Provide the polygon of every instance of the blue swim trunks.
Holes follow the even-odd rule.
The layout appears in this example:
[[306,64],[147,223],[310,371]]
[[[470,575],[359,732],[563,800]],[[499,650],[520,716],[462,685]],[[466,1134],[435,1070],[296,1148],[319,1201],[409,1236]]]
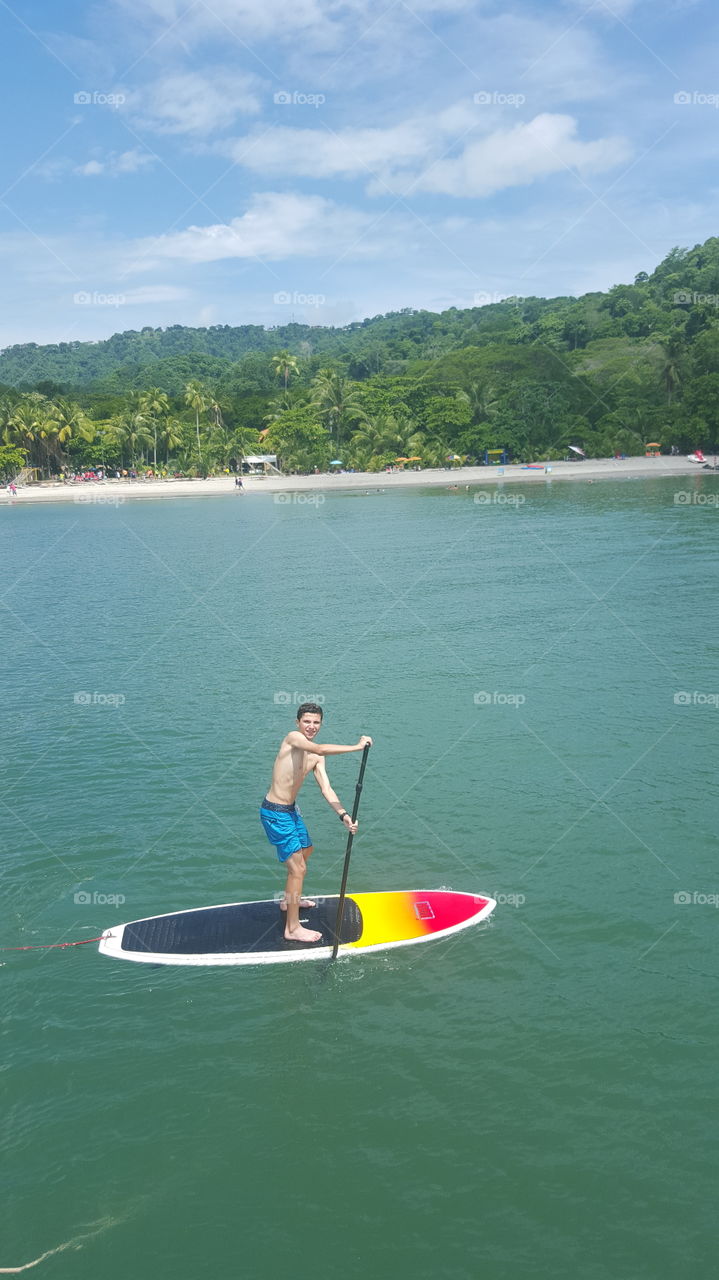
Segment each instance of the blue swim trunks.
[[265,798],[260,806],[260,819],[266,834],[272,845],[276,847],[279,862],[284,862],[295,853],[311,846],[312,842],[297,805],[282,805],[271,802]]

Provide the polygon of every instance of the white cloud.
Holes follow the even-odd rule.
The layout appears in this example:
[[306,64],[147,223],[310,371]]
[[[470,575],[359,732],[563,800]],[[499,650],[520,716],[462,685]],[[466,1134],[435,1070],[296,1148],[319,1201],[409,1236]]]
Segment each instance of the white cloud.
[[69,156],[61,156],[45,160],[37,164],[29,171],[32,176],[48,181],[57,181],[71,175],[86,177],[105,176],[114,177],[127,174],[133,174],[151,168],[156,162],[156,157],[149,153],[136,148],[123,152],[110,152],[104,155],[99,152],[86,161],[78,163]]
[[155,157],[151,154],[137,149],[133,149],[122,153],[117,157],[114,163],[114,171],[118,173],[133,173],[155,164]]
[[105,158],[101,160],[94,158],[80,165],[74,166],[73,171],[77,175],[86,177],[99,176],[116,176],[136,173],[154,165],[155,157],[149,153],[135,149],[120,153],[111,153]]
[[[433,121],[416,119],[383,129],[345,129],[331,133],[322,127],[302,129],[280,127],[234,140],[229,147],[222,144],[221,150],[249,169],[262,173],[320,178],[367,178],[370,195],[382,195],[389,191],[426,191],[460,197],[485,197],[505,189],[529,183],[569,167],[584,173],[600,172],[629,159],[628,142],[616,136],[583,143],[577,136],[577,121],[569,115],[544,113],[508,128],[492,128],[497,116],[490,108],[459,103],[436,116]],[[460,155],[442,158],[449,139],[470,132],[483,134],[465,145]]]
[[73,162],[69,157],[51,157],[35,164],[30,170],[28,175],[50,182],[59,180],[72,170]]
[[189,291],[184,288],[168,285],[155,284],[122,291],[123,300],[125,305],[146,305],[185,300],[189,295]]
[[111,43],[99,39],[95,40],[81,37],[65,31],[56,32],[42,31],[41,36],[43,44],[57,60],[74,74],[90,78],[95,87],[111,85],[115,75],[114,49]]
[[245,213],[225,224],[195,226],[142,241],[136,246],[139,253],[128,265],[128,271],[149,269],[164,259],[175,259],[197,264],[229,259],[260,258],[270,260],[333,255],[352,252],[354,256],[376,255],[387,247],[375,231],[369,239],[359,242],[375,220],[375,215],[338,205],[320,196],[269,192],[254,195]]
[[[627,71],[588,22],[565,23],[557,13],[530,16],[525,13],[507,11],[484,23],[482,29],[484,40],[486,64],[492,70],[483,74],[480,88],[525,93],[528,109],[533,111],[573,103],[612,99],[627,89]],[[636,67],[632,69],[630,84],[636,86],[639,74]],[[593,15],[603,8],[601,2],[589,11]]]
[[435,12],[440,21],[450,21],[457,15],[477,9],[477,0],[410,0],[409,5],[397,0],[287,0],[211,0],[195,3],[184,0],[114,0],[113,5],[98,6],[100,27],[109,7],[118,30],[153,44],[153,55],[164,59],[191,54],[195,66],[201,57],[202,46],[221,45],[225,50],[234,48],[244,65],[253,65],[259,71],[263,65],[273,77],[287,69],[283,61],[288,55],[299,73],[311,73],[313,56],[326,54],[332,63],[341,59],[340,85],[358,55],[361,59],[368,49],[387,66],[387,58],[407,74],[407,55],[421,45],[437,45],[430,28]]
[[638,7],[640,0],[607,0],[607,4],[602,0],[592,5],[588,5],[587,0],[564,0],[570,12],[578,10],[584,15],[602,18],[610,20],[628,15],[632,10]]
[[262,84],[256,76],[221,68],[202,72],[194,71],[169,74],[134,92],[127,92],[127,108],[142,126],[159,133],[183,134],[202,136],[230,126],[239,115],[257,114],[261,105],[259,90]]
[[383,171],[425,155],[431,143],[432,133],[428,126],[419,121],[410,121],[386,128],[353,128],[329,131],[323,127],[298,129],[286,126],[279,126],[234,140],[229,147],[222,146],[223,152],[245,167],[264,174],[304,176],[322,178],[335,176],[369,178],[379,170]]
[[299,30],[306,31],[313,28],[321,33],[322,27],[332,23],[337,15],[344,16],[341,5],[334,0],[292,0],[291,5],[285,0],[213,0],[211,4],[187,4],[186,0],[116,0],[116,6],[125,21],[141,27],[177,34],[190,45],[202,37],[213,36],[230,42],[233,34],[243,40],[251,36],[270,36],[276,41],[285,40]]
[[[571,116],[543,113],[527,123],[520,123],[509,129],[501,129],[477,141],[470,142],[458,157],[440,160],[416,178],[405,174],[406,188],[460,197],[488,197],[502,190],[531,183],[554,173],[575,169],[584,175],[604,171],[629,159],[630,149],[626,140],[617,136],[584,143],[576,137],[577,123]],[[381,188],[375,183],[371,191],[376,194]]]

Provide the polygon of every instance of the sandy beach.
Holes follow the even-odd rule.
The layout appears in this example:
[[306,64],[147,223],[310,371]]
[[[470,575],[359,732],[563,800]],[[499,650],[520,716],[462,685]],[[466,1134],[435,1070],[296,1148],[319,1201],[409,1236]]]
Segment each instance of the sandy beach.
[[80,505],[122,505],[125,501],[179,497],[240,496],[359,490],[388,492],[413,487],[461,488],[499,484],[533,484],[566,479],[588,481],[710,474],[684,457],[640,458],[586,460],[581,462],[552,462],[538,469],[529,469],[520,465],[500,467],[464,467],[456,471],[433,469],[387,473],[351,473],[293,476],[243,477],[243,495],[236,490],[233,476],[188,480],[107,480],[95,482],[60,483],[51,482],[19,487],[15,498],[5,489],[0,490],[0,505],[54,502],[71,502]]

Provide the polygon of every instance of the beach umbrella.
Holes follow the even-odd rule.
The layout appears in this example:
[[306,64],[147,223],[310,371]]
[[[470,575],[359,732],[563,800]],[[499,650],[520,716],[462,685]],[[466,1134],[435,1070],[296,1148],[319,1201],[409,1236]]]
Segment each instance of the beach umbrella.
[[395,457],[395,462],[406,462],[410,460],[409,458],[405,457],[397,457],[396,459]]
[[411,462],[416,461],[422,461],[422,457],[420,456],[414,456],[407,459],[406,460]]
[[573,451],[582,457],[586,457],[586,453],[580,448],[576,446],[571,446],[570,444],[569,449]]
[[648,448],[653,448],[657,449],[661,447],[661,444],[658,442],[650,442],[645,446]]
[[342,460],[332,460],[329,465],[331,466],[335,466],[335,465],[339,466],[343,465],[343,464]]

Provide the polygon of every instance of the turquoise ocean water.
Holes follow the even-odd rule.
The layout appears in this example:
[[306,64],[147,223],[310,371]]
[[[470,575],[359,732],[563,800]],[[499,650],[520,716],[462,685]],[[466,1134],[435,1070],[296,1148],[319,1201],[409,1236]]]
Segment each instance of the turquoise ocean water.
[[[501,902],[491,922],[447,940],[339,963],[210,970],[155,968],[100,958],[95,947],[2,953],[5,1225],[0,1267],[19,1266],[65,1244],[32,1272],[59,1280],[300,1275],[303,1280],[395,1276],[554,1280],[666,1280],[713,1275],[719,889],[716,832],[718,478],[698,475],[683,480],[542,484],[521,489],[320,495],[326,501],[250,497],[1,508],[3,947],[92,938],[114,921],[212,903],[273,896],[282,878],[256,818],[274,753],[301,696],[323,698],[328,742],[374,735],[349,886],[355,889],[448,887],[491,893]],[[310,781],[302,805],[316,848],[309,888],[336,892],[344,847],[340,826]],[[349,808],[359,755],[331,761],[330,778]]]

